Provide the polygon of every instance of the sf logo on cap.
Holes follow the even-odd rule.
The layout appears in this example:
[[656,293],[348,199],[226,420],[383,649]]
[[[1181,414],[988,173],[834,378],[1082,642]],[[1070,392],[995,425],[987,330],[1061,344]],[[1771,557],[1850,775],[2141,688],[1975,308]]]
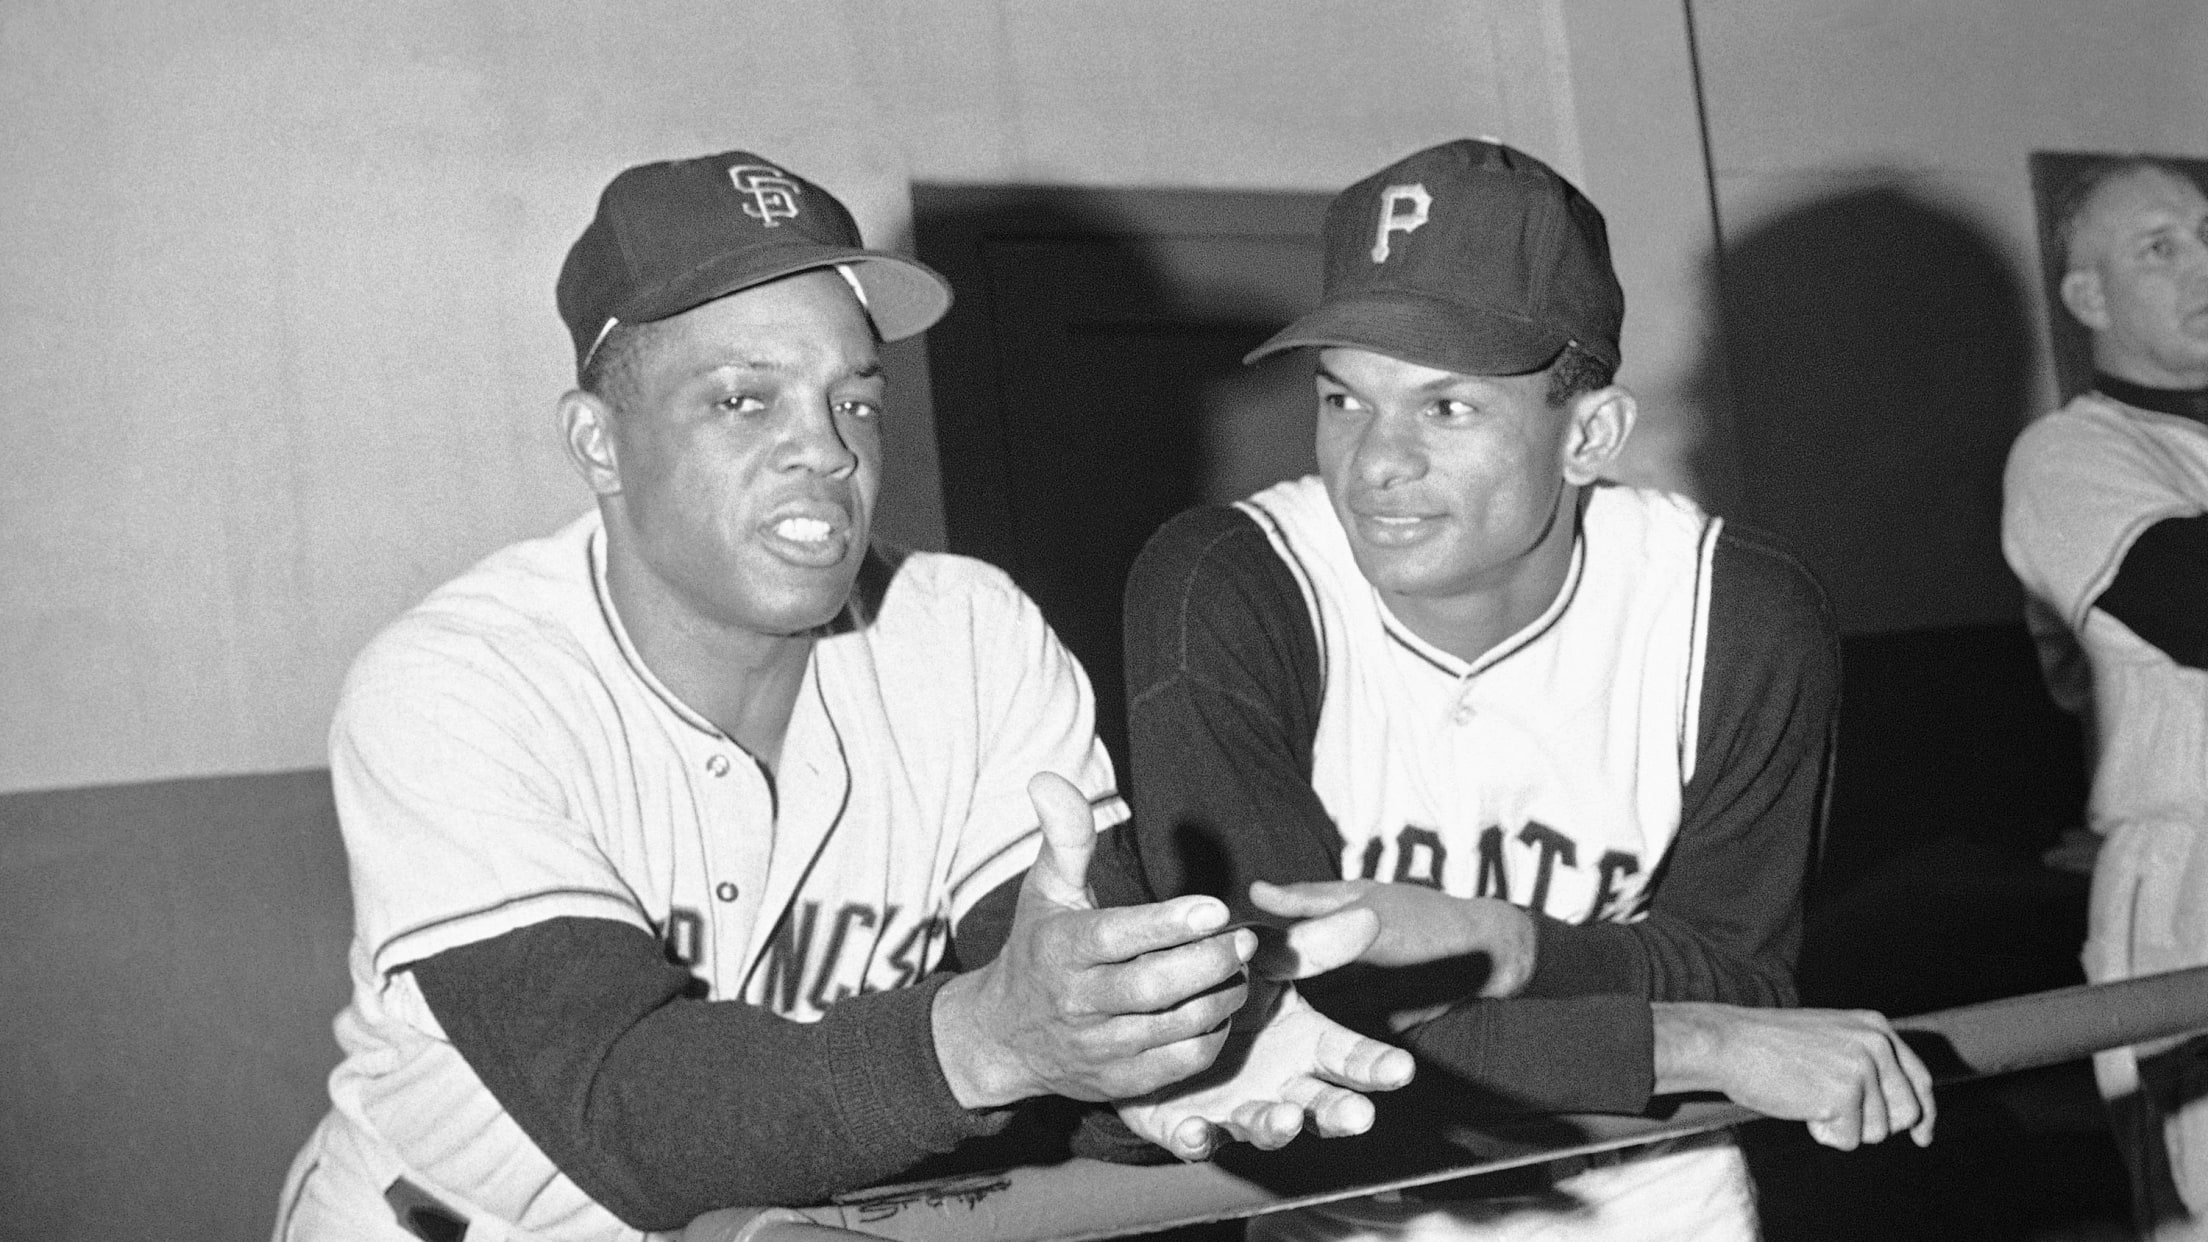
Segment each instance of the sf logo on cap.
[[1422,184],[1388,185],[1380,195],[1375,244],[1371,252],[1372,262],[1384,262],[1390,255],[1390,233],[1400,231],[1408,234],[1428,222],[1433,199]]
[[783,172],[769,165],[732,165],[726,170],[736,189],[752,200],[741,209],[747,214],[761,221],[765,227],[776,227],[781,219],[793,219],[799,214],[798,199],[800,187]]

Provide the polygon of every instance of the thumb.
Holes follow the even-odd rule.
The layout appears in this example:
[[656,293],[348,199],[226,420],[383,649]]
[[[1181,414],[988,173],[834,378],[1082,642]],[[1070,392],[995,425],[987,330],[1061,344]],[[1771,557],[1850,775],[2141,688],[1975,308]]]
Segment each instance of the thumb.
[[1377,938],[1381,928],[1379,916],[1368,907],[1352,906],[1320,917],[1302,920],[1287,927],[1285,937],[1264,947],[1254,965],[1262,976],[1277,980],[1304,979],[1356,961]]
[[1095,847],[1094,817],[1087,800],[1073,784],[1052,772],[1037,773],[1028,784],[1028,795],[1039,818],[1043,839],[1039,856],[1028,872],[1028,888],[1058,906],[1086,909],[1095,907],[1086,883],[1086,872]]
[[1251,883],[1250,894],[1253,905],[1269,914],[1291,918],[1309,918],[1332,913],[1357,900],[1364,892],[1359,886],[1338,881],[1308,881],[1279,886],[1261,879]]

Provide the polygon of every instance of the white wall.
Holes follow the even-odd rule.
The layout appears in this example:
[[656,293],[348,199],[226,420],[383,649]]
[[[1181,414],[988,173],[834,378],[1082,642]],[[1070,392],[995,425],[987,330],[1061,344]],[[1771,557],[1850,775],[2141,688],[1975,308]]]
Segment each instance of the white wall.
[[[1818,229],[1867,246],[1864,255],[1833,254],[1824,274],[1871,313],[1853,325],[1818,322],[1817,289],[1754,300],[1759,321],[1735,324],[1739,336],[1783,337],[1788,327],[1769,318],[1799,312],[1804,329],[1835,330],[1827,350],[1805,357],[1794,392],[1766,382],[1777,407],[1739,410],[1750,473],[1746,509],[1806,552],[1833,591],[1845,628],[1862,631],[2017,620],[2020,595],[1997,551],[2000,457],[2019,422],[2053,402],[2026,155],[2033,150],[2147,150],[2208,156],[2208,6],[2197,0],[2105,0],[2090,4],[1966,0],[1692,0],[1722,228],[1730,255],[1787,264],[1762,245],[1808,258]],[[1948,370],[1968,375],[1999,347],[1949,311],[1971,308],[1972,290],[1931,286],[1905,262],[1943,239],[1979,254],[1956,268],[2013,280],[2023,299],[2024,351],[2013,374],[1974,374],[1987,399],[1974,402],[1966,384],[1937,410],[1911,404]],[[1879,210],[1890,223],[1918,234],[1887,251],[1846,217],[1849,210]],[[1908,334],[1946,339],[1946,358],[1912,359]],[[1850,410],[1820,406],[1835,384],[1861,397]],[[1897,270],[1867,274],[1847,271],[1850,262],[1902,264]],[[1736,373],[1766,361],[1734,350]],[[1849,359],[1840,375],[1818,374],[1833,359]],[[1883,300],[1869,283],[1891,281]]]
[[[572,365],[550,292],[559,261],[611,172],[638,160],[748,145],[837,190],[875,239],[906,241],[911,180],[1331,190],[1422,144],[1473,132],[1507,137],[1587,180],[1616,219],[1613,138],[1583,133],[1583,100],[1609,123],[1636,114],[1633,92],[1585,75],[1645,38],[1658,48],[1662,110],[1680,106],[1680,13],[1623,3],[1595,30],[1559,0],[1365,0],[762,2],[343,3],[338,0],[15,0],[0,11],[0,403],[16,449],[0,508],[0,791],[317,765],[338,678],[367,636],[437,583],[505,541],[547,529],[587,502],[556,452],[549,413]],[[882,522],[891,537],[937,545],[942,527],[923,359],[915,346],[892,356],[898,401]],[[1620,254],[1637,312],[1665,297],[1669,219]],[[1635,367],[1670,347],[1641,343],[1638,319],[1626,343]]]

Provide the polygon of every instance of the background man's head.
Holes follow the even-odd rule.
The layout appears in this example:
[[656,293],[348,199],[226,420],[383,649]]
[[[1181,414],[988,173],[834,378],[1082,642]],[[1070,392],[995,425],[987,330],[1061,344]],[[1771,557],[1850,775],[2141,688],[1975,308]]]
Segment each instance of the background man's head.
[[616,597],[632,629],[650,612],[684,628],[784,637],[826,623],[841,609],[865,552],[879,473],[882,379],[876,344],[922,332],[949,307],[950,289],[935,272],[903,256],[865,249],[849,212],[828,192],[752,153],[736,151],[629,168],[606,187],[595,217],[571,250],[558,284],[558,303],[574,344],[579,387],[561,400],[568,454],[600,500]]
[[2057,224],[2065,268],[2059,291],[2066,309],[2093,334],[2094,366],[2117,378],[2157,387],[2187,388],[2208,386],[2208,195],[2179,169],[2149,158],[2129,158],[2092,165],[2080,173],[2057,206]]

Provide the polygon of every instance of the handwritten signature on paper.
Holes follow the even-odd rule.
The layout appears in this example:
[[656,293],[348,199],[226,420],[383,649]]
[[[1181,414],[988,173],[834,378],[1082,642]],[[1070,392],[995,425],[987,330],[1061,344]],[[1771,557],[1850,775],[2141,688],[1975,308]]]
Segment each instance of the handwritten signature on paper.
[[1000,1175],[971,1175],[866,1192],[852,1196],[838,1196],[835,1201],[840,1207],[855,1211],[862,1223],[879,1222],[917,1205],[939,1208],[947,1204],[957,1204],[970,1211],[987,1198],[1010,1187],[1010,1178]]

